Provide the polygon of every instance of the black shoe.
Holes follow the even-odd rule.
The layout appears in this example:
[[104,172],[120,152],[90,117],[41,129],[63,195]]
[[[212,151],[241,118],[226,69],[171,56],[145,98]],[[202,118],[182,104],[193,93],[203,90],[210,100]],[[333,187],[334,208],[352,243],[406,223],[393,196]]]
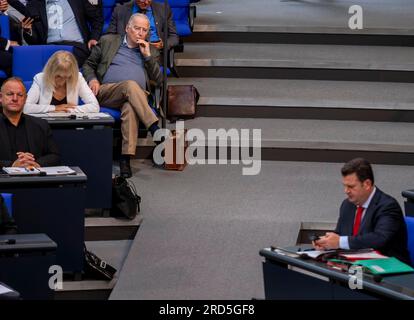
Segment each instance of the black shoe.
[[132,172],[130,164],[130,159],[122,156],[119,161],[120,171],[120,175],[124,178],[131,178],[132,176]]

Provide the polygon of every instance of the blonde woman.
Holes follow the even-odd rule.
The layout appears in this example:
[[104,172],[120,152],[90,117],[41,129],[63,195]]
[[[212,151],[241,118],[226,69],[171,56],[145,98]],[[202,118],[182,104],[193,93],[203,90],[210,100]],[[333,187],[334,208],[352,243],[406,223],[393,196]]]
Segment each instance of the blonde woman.
[[[24,109],[24,113],[32,114],[35,113],[59,112],[80,113],[88,113],[99,112],[99,105],[95,96],[87,84],[81,73],[79,71],[77,61],[73,54],[67,51],[58,51],[50,57],[42,72],[35,75],[33,83],[28,93],[27,100]],[[79,97],[85,104],[79,105]]]

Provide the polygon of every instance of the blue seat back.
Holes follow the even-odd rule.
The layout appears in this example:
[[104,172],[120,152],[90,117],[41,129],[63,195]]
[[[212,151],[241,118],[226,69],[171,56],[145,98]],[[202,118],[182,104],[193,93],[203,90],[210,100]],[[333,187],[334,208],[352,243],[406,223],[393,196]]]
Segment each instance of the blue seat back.
[[[189,16],[190,16],[190,0],[168,0],[168,2],[172,12],[174,22],[175,22],[177,34],[181,37],[190,36],[192,33],[190,26]],[[164,0],[156,0],[157,2],[164,3]]]
[[405,220],[407,226],[408,240],[408,248],[412,265],[414,265],[414,217],[407,216],[406,215]]
[[10,30],[9,21],[9,17],[1,13],[0,14],[0,25],[1,31],[0,36],[7,39],[10,39]]
[[120,121],[121,113],[119,109],[110,108],[108,107],[100,106],[100,112],[105,113],[107,113],[112,116],[115,120],[116,121]]
[[103,0],[103,13],[104,21],[103,32],[104,34],[109,26],[111,19],[113,10],[117,2],[117,0]]
[[4,202],[5,204],[7,209],[10,216],[12,216],[12,196],[14,195],[7,193],[1,193],[2,198],[3,196]]
[[[9,20],[8,16],[4,15],[5,14],[0,13],[0,36],[9,40],[10,36]],[[8,77],[7,76],[5,72],[1,70],[0,71],[0,79],[4,79]]]
[[38,73],[42,71],[49,58],[57,51],[62,50],[73,52],[73,46],[53,45],[31,45],[29,46],[19,46],[14,48],[13,53],[13,63],[12,70],[13,76],[20,77],[23,81],[25,85],[27,90],[29,90],[33,81],[33,77]]

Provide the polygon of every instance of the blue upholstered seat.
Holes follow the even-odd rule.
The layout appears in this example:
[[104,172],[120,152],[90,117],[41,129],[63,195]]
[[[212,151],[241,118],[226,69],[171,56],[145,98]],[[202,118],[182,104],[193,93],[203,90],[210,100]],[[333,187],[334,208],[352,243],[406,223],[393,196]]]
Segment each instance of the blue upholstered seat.
[[9,193],[1,193],[1,195],[3,198],[7,209],[10,216],[12,215],[12,197],[13,195]]
[[[10,35],[9,20],[8,16],[4,15],[5,14],[0,13],[0,27],[1,31],[0,36],[7,39],[10,39]],[[0,70],[0,79],[4,79],[7,78],[7,74],[2,70]]]
[[405,220],[407,226],[408,238],[408,248],[410,255],[411,263],[414,267],[414,217],[408,216],[407,217],[406,215]]
[[12,72],[14,76],[20,77],[23,81],[25,85],[27,90],[29,90],[33,81],[33,77],[38,73],[42,71],[44,66],[50,57],[52,55],[57,51],[61,50],[65,50],[73,52],[73,46],[53,45],[31,45],[29,46],[21,46],[14,48],[13,53],[13,63]]

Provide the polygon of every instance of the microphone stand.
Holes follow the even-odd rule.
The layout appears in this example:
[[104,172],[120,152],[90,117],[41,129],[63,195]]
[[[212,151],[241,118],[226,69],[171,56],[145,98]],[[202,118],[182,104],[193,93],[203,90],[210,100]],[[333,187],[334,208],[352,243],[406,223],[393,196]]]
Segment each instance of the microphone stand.
[[167,13],[168,7],[168,0],[164,0],[164,13],[165,15],[163,41],[164,45],[163,52],[163,87],[162,106],[164,117],[162,117],[162,128],[166,128],[167,103],[167,78],[168,50],[169,52],[168,43],[168,17]]

